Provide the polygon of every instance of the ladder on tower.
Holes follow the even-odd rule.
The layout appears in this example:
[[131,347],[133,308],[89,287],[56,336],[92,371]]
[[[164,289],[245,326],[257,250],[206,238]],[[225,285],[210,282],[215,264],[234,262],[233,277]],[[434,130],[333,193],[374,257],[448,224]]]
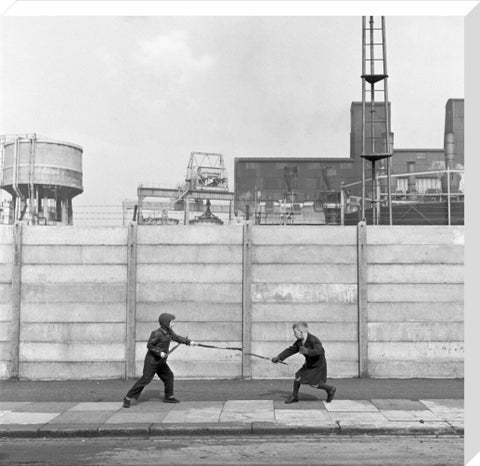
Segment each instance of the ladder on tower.
[[362,220],[365,220],[366,180],[365,169],[366,161],[371,162],[372,193],[371,197],[372,211],[372,220],[374,225],[380,224],[380,210],[381,204],[380,187],[378,181],[379,171],[387,171],[387,186],[389,214],[389,223],[392,224],[391,181],[391,163],[390,159],[393,153],[392,140],[390,129],[390,107],[388,97],[388,83],[386,45],[385,17],[363,16],[362,21],[362,151]]

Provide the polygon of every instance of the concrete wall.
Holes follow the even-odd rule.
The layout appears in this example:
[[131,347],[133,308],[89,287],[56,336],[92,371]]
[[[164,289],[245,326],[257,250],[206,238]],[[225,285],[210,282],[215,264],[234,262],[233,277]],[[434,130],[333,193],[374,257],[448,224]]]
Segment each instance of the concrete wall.
[[[304,226],[282,228],[263,226],[252,229],[252,352],[264,355],[275,355],[294,342],[292,321],[305,320],[309,323],[311,333],[319,337],[325,347],[330,377],[354,377],[358,375],[358,342],[356,227],[312,227]],[[288,359],[288,366],[267,364],[259,358],[252,359],[252,375],[257,378],[268,377],[291,377],[293,368],[302,364],[303,356],[295,355]]]
[[[93,228],[78,227],[0,226],[0,378],[53,379],[118,378],[141,375],[147,340],[161,311],[177,314],[177,332],[203,343],[224,346],[244,347],[254,353],[272,357],[293,342],[291,321],[306,320],[325,345],[330,377],[357,377],[361,362],[371,377],[463,377],[463,227],[366,227],[366,277],[359,277],[357,227],[257,226],[197,226],[164,227],[146,226]],[[233,378],[242,376],[260,378],[291,377],[303,358],[293,355],[287,367],[244,356],[240,352],[181,346],[169,360],[177,377]],[[364,283],[367,300],[360,306],[358,283]],[[358,332],[363,321],[367,331]]]
[[369,336],[368,359],[369,372],[372,377],[463,377],[464,337],[463,294],[464,227],[432,227],[367,227],[368,257],[368,332]]

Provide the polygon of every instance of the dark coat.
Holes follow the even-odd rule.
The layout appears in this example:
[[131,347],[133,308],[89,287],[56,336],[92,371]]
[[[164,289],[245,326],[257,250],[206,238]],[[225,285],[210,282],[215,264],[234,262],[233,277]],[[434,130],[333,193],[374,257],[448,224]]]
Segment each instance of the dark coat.
[[147,343],[148,352],[157,358],[160,358],[160,352],[168,353],[170,343],[172,340],[183,344],[190,345],[190,339],[177,335],[173,330],[160,327],[152,332],[149,339]]
[[[325,383],[327,378],[327,364],[325,356],[325,351],[321,342],[317,337],[309,333],[308,334],[304,345],[309,354],[305,355],[305,362],[304,364],[295,375],[296,380],[300,378],[300,383],[303,384],[316,385],[320,383]],[[302,345],[302,339],[295,341],[293,345],[287,348],[278,355],[278,359],[283,360],[299,352],[299,350]]]

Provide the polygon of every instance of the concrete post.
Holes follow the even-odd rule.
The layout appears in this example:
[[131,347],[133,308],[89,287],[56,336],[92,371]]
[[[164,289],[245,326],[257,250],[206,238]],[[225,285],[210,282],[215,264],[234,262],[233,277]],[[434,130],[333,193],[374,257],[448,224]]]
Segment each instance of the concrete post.
[[252,314],[251,291],[251,229],[252,227],[251,222],[245,222],[243,229],[243,273],[242,306],[242,346],[244,350],[242,357],[242,378],[251,378],[252,376],[251,357],[244,353],[251,353],[252,338],[251,340],[252,330]]
[[127,252],[127,298],[126,321],[126,336],[125,379],[135,377],[135,357],[136,325],[136,279],[137,257],[137,227],[136,223],[130,223],[128,227]]
[[357,263],[358,277],[357,281],[358,285],[357,299],[358,307],[358,346],[359,368],[359,377],[364,378],[369,377],[368,364],[368,320],[367,271],[367,230],[365,222],[359,222],[357,226]]
[[22,223],[15,222],[13,232],[13,242],[14,252],[12,274],[12,319],[9,327],[10,351],[11,371],[10,378],[15,379],[19,379],[19,358],[20,336],[21,308],[21,278],[22,256],[22,232],[23,228]]

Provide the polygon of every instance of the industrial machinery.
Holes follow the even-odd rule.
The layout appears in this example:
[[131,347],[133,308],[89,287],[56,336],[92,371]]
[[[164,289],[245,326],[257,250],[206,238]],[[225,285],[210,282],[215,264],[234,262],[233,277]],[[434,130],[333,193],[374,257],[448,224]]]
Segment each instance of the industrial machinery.
[[83,149],[78,145],[49,139],[32,134],[1,135],[1,166],[0,187],[13,197],[8,206],[4,203],[2,223],[11,223],[15,221],[23,221],[31,224],[52,225],[59,223],[65,225],[73,224],[72,198],[83,192],[82,179],[82,157]]
[[[227,172],[224,164],[223,155],[216,153],[192,152],[187,167],[185,181],[176,190],[145,185],[140,185],[137,191],[138,199],[137,216],[139,224],[161,224],[156,218],[151,219],[148,212],[146,198],[169,198],[174,211],[184,210],[184,224],[207,223],[215,223],[220,224],[224,222],[212,213],[213,207],[210,201],[228,201],[229,221],[232,217],[232,203],[234,194],[228,191],[228,183]],[[205,212],[194,220],[189,219],[190,210],[198,210],[203,209],[203,201],[206,201]],[[191,207],[192,200],[194,205]]]

